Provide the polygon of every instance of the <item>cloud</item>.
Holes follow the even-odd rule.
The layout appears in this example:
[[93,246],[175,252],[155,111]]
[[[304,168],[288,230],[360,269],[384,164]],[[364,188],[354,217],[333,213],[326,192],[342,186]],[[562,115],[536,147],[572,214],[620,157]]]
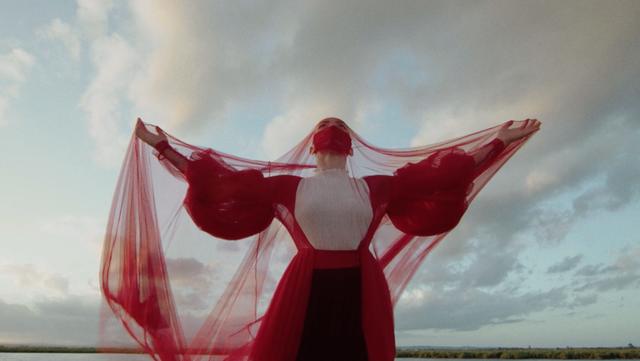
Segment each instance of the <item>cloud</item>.
[[28,74],[35,63],[35,57],[21,48],[14,48],[5,54],[0,54],[0,126],[9,123],[7,117],[10,105],[19,95],[21,87],[26,80]]
[[124,130],[122,126],[126,120],[130,126],[134,122],[124,109],[128,106],[128,94],[131,80],[137,69],[137,51],[119,32],[110,32],[109,16],[116,6],[112,0],[100,1],[76,0],[76,17],[69,24],[56,17],[47,25],[40,28],[36,33],[42,38],[60,41],[67,49],[72,59],[79,60],[83,48],[88,49],[89,58],[95,71],[80,101],[80,108],[87,114],[89,135],[95,141],[96,151],[93,157],[97,163],[105,167],[117,167],[124,153],[128,139],[128,130]]
[[169,128],[188,125],[196,127],[210,120],[221,122],[225,113],[234,107],[260,94],[276,94],[279,85],[277,80],[280,72],[274,69],[284,41],[280,33],[292,19],[276,12],[292,10],[291,4],[279,3],[243,5],[202,2],[198,3],[179,3],[168,1],[154,1],[140,0],[132,3],[131,8],[140,36],[144,41],[144,68],[137,75],[133,89],[136,106],[146,114],[157,115]]
[[95,141],[96,151],[93,157],[97,163],[105,167],[117,167],[124,154],[130,130],[124,130],[123,124],[134,124],[125,108],[130,104],[128,95],[130,88],[131,80],[138,69],[137,50],[118,32],[109,31],[109,17],[115,6],[113,1],[98,1],[76,0],[76,17],[69,24],[56,17],[47,25],[40,28],[36,33],[42,38],[61,41],[68,51],[72,59],[79,60],[83,48],[88,49],[89,59],[94,70],[91,80],[80,101],[80,107],[87,115],[89,136]]
[[68,293],[69,287],[69,282],[67,278],[59,274],[55,274],[40,270],[39,268],[31,264],[5,264],[0,266],[0,274],[13,278],[18,286],[34,290],[41,290],[43,289],[53,291],[58,294],[64,294]]
[[51,219],[43,220],[38,227],[48,236],[56,237],[67,242],[76,242],[80,245],[91,251],[96,255],[102,250],[102,243],[106,226],[105,224],[106,220],[99,220],[91,216],[82,216],[66,214],[68,215],[61,215]]
[[633,273],[631,274],[624,274],[592,280],[587,282],[581,286],[576,288],[577,291],[594,290],[601,292],[612,291],[618,291],[630,288],[636,288],[640,287],[640,273]]
[[576,267],[583,257],[582,255],[576,255],[574,256],[568,256],[559,262],[551,266],[547,269],[547,273],[560,273],[570,271]]
[[441,329],[461,331],[475,330],[488,325],[517,322],[523,321],[527,315],[547,309],[558,307],[567,301],[567,293],[561,288],[555,288],[547,291],[526,293],[521,295],[515,295],[509,292],[490,292],[482,291],[472,288],[465,289],[461,288],[449,291],[442,289],[417,290],[410,301],[404,301],[403,307],[397,307],[396,328],[400,330],[431,329]]
[[96,39],[105,35],[108,30],[109,13],[114,8],[114,4],[112,0],[99,1],[99,2],[88,0],[76,0],[77,7],[76,12],[77,19],[84,35],[90,39]]
[[581,276],[587,276],[587,277],[600,275],[608,273],[616,272],[616,267],[609,265],[600,264],[596,265],[586,265],[580,268],[574,275]]
[[206,286],[214,271],[212,267],[208,266],[194,258],[190,258],[181,257],[179,258],[168,258],[166,259],[168,271],[171,273],[171,279],[179,284],[185,285],[194,288],[199,289]]
[[0,339],[7,343],[51,344],[72,346],[79,345],[95,345],[97,341],[98,327],[99,304],[97,299],[70,296],[60,299],[40,299],[32,306],[9,303],[0,299],[0,323],[2,327],[0,331]]
[[101,37],[93,42],[91,48],[92,62],[97,72],[83,96],[81,102],[81,108],[87,113],[89,133],[96,144],[97,151],[95,158],[98,163],[107,166],[117,166],[124,155],[129,138],[119,126],[126,117],[123,113],[123,108],[126,103],[126,95],[131,77],[133,76],[136,64],[136,52],[127,41],[117,34]]
[[[604,184],[588,189],[573,200],[573,209],[576,215],[582,218],[600,210],[615,211],[636,200],[640,194],[640,186],[637,181],[640,177],[640,165],[635,156],[630,153],[623,153],[611,158],[605,177]],[[635,142],[629,137],[625,137],[620,140],[618,144],[623,149],[631,149]],[[640,136],[640,130],[630,132],[636,136]]]
[[322,119],[324,114],[331,110],[331,106],[327,105],[308,104],[292,108],[284,114],[276,117],[269,122],[265,129],[262,144],[263,148],[267,154],[268,159],[276,159],[297,144],[291,142],[296,140],[296,143],[311,131],[317,122]]
[[[471,242],[466,257],[455,262],[443,257],[438,257],[438,250],[428,257],[429,266],[420,269],[401,298],[396,308],[396,325],[398,330],[432,329],[462,331],[476,330],[491,325],[527,321],[528,316],[546,310],[576,310],[593,304],[608,293],[640,288],[640,247],[634,246],[623,247],[610,262],[585,265],[575,269],[584,257],[580,255],[567,257],[547,269],[547,273],[560,273],[565,276],[558,284],[550,285],[548,289],[534,289],[527,285],[531,271],[518,261],[519,249],[513,248],[501,253],[491,254],[495,249],[491,246],[475,249],[477,243]],[[575,270],[571,276],[570,270]]]
[[[207,263],[202,260],[191,257],[167,257],[166,261],[172,292],[175,298],[178,312],[184,317],[204,317],[218,301],[234,275],[236,270],[238,256],[221,249],[216,252],[225,252],[234,259],[227,259],[223,262],[215,263]],[[233,243],[219,240],[218,243]],[[198,324],[197,320],[189,320],[194,323]]]
[[[418,287],[422,285],[450,289],[454,288],[467,289],[475,288],[486,290],[503,288],[509,285],[514,278],[519,280],[529,270],[519,261],[519,255],[522,250],[518,247],[508,247],[498,250],[495,245],[471,241],[461,242],[466,251],[463,255],[456,258],[455,254],[459,252],[455,246],[451,247],[444,245],[429,255],[412,280],[410,284]],[[449,244],[455,243],[457,240],[447,240]]]
[[39,36],[46,39],[59,41],[64,45],[72,59],[79,60],[81,49],[81,43],[77,31],[72,26],[58,18],[52,20],[50,24],[38,30]]
[[576,280],[578,284],[573,287],[578,292],[591,291],[605,292],[610,291],[618,291],[633,288],[640,288],[640,246],[627,246],[620,250],[614,260],[608,263],[589,264],[582,267],[575,272]]
[[[14,48],[8,53],[0,56],[0,76],[2,76],[2,80],[8,82],[9,84],[14,83],[21,83],[25,81],[28,70],[32,67],[35,62],[35,60],[33,56],[21,48]],[[16,87],[10,87],[8,91],[11,92],[16,92]]]

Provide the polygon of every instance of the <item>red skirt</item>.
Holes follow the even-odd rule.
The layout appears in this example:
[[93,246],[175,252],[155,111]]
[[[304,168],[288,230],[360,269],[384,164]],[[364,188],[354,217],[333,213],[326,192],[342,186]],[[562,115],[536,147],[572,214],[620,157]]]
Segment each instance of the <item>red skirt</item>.
[[362,328],[361,307],[361,275],[360,266],[355,267],[318,269],[313,270],[311,289],[305,318],[303,331],[296,361],[368,361],[365,339]]

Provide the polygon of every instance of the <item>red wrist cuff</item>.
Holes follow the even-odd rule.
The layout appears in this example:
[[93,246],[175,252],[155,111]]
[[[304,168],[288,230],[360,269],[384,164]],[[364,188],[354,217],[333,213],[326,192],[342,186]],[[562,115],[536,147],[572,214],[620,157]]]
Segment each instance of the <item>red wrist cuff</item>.
[[158,153],[158,158],[159,160],[163,160],[165,158],[164,153],[165,150],[171,147],[166,139],[161,141],[154,145],[154,147]]
[[492,143],[500,149],[504,149],[506,147],[506,143],[502,140],[498,138],[494,138],[490,143]]
[[168,148],[170,148],[170,146],[167,140],[163,140],[155,144],[154,148],[160,153],[162,153]]

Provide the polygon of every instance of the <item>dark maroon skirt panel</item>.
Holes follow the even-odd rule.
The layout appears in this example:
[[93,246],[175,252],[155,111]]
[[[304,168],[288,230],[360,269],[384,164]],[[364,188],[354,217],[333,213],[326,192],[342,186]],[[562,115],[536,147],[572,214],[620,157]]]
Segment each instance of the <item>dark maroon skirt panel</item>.
[[303,332],[296,361],[368,361],[366,345],[362,328],[361,313],[361,278],[359,266],[350,268],[314,269],[309,301],[307,309]]

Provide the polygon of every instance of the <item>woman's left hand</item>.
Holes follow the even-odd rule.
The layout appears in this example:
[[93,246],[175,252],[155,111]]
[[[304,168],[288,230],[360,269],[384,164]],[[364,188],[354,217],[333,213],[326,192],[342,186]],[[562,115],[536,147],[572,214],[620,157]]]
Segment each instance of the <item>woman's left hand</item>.
[[167,136],[165,135],[163,130],[159,127],[155,126],[157,134],[155,134],[147,129],[140,117],[137,119],[135,130],[136,136],[146,143],[153,147],[161,141],[167,140]]
[[498,133],[497,138],[501,140],[507,145],[512,142],[527,136],[532,133],[539,130],[541,122],[536,119],[526,119],[521,127],[510,129],[508,128],[513,124],[514,120],[510,120],[503,125],[500,129]]

